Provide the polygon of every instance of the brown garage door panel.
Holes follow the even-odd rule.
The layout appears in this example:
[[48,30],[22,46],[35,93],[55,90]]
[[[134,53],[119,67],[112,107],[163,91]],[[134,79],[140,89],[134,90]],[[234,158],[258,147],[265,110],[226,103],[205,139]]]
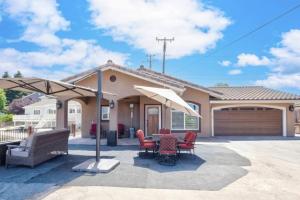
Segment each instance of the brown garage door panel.
[[214,115],[215,117],[214,121],[215,127],[215,136],[228,135],[282,135],[282,115],[280,110],[270,110],[256,111],[258,110],[252,111],[244,111],[238,110],[240,111],[215,111]]

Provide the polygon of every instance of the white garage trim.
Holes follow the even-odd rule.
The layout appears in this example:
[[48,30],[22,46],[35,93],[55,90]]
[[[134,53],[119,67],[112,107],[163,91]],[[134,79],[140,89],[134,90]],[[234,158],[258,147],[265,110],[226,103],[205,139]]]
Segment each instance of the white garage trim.
[[219,110],[224,108],[241,107],[262,107],[278,109],[282,111],[282,132],[284,137],[288,136],[287,135],[287,125],[286,112],[286,107],[277,106],[271,105],[265,105],[259,104],[261,105],[253,104],[240,104],[236,105],[229,105],[213,107],[211,110],[211,122],[212,136],[214,136],[214,112],[215,110]]

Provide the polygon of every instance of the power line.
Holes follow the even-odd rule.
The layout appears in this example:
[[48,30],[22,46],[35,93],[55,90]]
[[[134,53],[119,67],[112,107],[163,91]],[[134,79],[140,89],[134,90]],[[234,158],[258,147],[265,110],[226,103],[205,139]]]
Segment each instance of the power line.
[[267,26],[281,18],[290,13],[294,11],[299,8],[300,8],[300,3],[295,6],[287,10],[273,18],[259,26],[252,30],[242,35],[236,39],[221,47],[217,50],[213,52],[209,55],[206,57],[208,57],[215,54],[220,51],[230,46],[251,35]]

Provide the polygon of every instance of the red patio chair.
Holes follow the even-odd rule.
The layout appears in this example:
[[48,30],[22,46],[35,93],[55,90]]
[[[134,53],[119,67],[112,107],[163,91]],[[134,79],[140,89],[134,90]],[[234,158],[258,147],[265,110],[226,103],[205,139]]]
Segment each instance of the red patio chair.
[[184,143],[189,139],[187,138],[192,137],[193,132],[189,131],[185,133],[184,139],[178,142],[179,143],[177,144]]
[[[92,123],[90,129],[90,131],[89,132],[92,138],[96,138],[97,130],[97,125],[96,123]],[[102,138],[106,138],[106,130],[102,129],[102,126],[100,129],[101,132],[100,137]]]
[[97,128],[97,124],[96,123],[92,123],[90,129],[90,134],[92,137],[96,137]]
[[125,134],[125,125],[120,123],[118,125],[118,137],[120,138],[124,136]]
[[144,134],[145,133],[141,130],[139,130],[136,132],[136,136],[138,137],[140,144],[140,149],[145,149],[145,152],[148,153],[148,150],[152,150],[153,151],[153,155],[156,148],[156,142],[152,140],[148,139],[145,139]]
[[171,134],[165,134],[167,135],[163,135],[160,137],[159,156],[159,163],[162,164],[170,165],[174,165],[176,164],[177,156],[177,141],[176,137]]
[[159,134],[165,135],[166,134],[171,134],[171,133],[170,129],[162,128],[161,130],[160,128]]
[[186,133],[185,141],[183,142],[178,143],[178,149],[180,154],[180,151],[184,150],[185,151],[189,151],[194,153],[194,147],[195,149],[194,145],[197,137],[197,134],[194,132],[190,132]]

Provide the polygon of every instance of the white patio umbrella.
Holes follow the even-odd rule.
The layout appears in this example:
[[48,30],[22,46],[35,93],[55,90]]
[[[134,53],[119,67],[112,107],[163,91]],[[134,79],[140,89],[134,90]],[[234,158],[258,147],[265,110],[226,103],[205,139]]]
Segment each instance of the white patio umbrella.
[[198,113],[186,102],[172,90],[171,89],[161,88],[152,87],[140,86],[134,86],[134,88],[140,92],[148,97],[153,99],[161,103],[166,106],[185,113],[191,116],[199,117],[202,118],[200,114]]

